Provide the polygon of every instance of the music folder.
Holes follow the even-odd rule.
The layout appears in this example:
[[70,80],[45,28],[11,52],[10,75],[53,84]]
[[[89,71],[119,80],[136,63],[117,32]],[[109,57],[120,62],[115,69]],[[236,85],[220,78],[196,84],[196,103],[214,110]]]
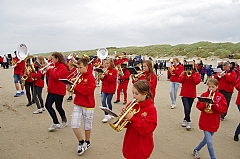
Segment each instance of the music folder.
[[214,104],[214,100],[213,102],[212,98],[206,97],[197,97],[201,103],[202,102],[212,104]]
[[131,75],[132,74],[138,74],[137,69],[136,71],[135,67],[129,67],[125,68],[128,69]]
[[118,114],[115,113],[111,110],[109,108],[100,106],[99,108],[103,110],[103,111],[108,113],[109,114],[115,117],[119,117]]
[[66,84],[73,85],[73,82],[72,82],[67,79],[59,79],[60,81]]
[[102,68],[96,68],[96,71],[99,73],[103,73],[104,72]]

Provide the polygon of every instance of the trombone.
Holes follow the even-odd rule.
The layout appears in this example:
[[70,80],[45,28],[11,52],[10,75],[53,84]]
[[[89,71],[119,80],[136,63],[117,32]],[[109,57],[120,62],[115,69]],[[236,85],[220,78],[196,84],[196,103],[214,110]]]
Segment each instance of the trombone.
[[79,73],[76,77],[74,83],[72,85],[71,84],[69,88],[67,88],[67,91],[71,93],[73,93],[75,88],[77,84],[81,83],[81,82],[83,79],[83,77],[81,73]]

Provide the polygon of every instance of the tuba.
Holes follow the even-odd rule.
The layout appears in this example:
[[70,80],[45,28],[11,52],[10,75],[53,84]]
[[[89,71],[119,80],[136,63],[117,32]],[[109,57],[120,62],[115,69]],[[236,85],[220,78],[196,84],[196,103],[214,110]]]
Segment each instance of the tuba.
[[[206,108],[203,110],[207,113],[212,113],[212,109],[211,108],[213,103],[206,103]],[[212,92],[212,89],[209,94],[208,98],[211,98],[213,102],[213,100],[215,95],[215,92]]]
[[[136,99],[133,100],[133,101],[128,104],[125,108],[125,110],[123,114],[118,117],[117,121],[113,123],[109,123],[109,124],[112,128],[118,132],[122,130],[130,121],[129,121],[124,117],[131,111],[135,114],[139,112],[140,111],[140,107],[138,103],[137,104]],[[133,107],[138,106],[138,108],[137,109]]]

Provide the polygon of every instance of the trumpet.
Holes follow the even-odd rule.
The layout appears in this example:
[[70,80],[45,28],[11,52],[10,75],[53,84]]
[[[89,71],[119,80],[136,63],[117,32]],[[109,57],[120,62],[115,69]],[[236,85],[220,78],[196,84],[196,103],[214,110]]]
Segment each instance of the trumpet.
[[46,65],[40,69],[38,70],[43,74],[45,74],[47,72],[46,68],[50,66],[52,63],[53,65],[53,62],[49,62],[49,63],[46,61],[45,60]]
[[[118,117],[117,121],[113,123],[109,123],[109,124],[112,128],[118,132],[122,130],[130,121],[128,121],[125,117],[131,110],[133,113],[134,114],[138,113],[140,111],[140,107],[138,103],[137,104],[136,99],[135,99],[127,105],[124,110],[123,114],[122,114]],[[138,106],[138,109],[137,109],[133,107]]]
[[[203,110],[207,113],[212,113],[212,108],[211,110],[212,104],[213,103],[206,103],[206,108]],[[210,98],[213,100],[215,95],[215,92],[213,92],[213,94],[211,89],[209,96],[207,97]]]
[[76,78],[73,84],[69,86],[71,87],[67,88],[67,91],[71,93],[73,93],[76,86],[78,84],[83,80],[83,77],[81,73],[79,73]]
[[223,71],[218,74],[218,78],[220,78],[224,75],[226,71],[225,70]]
[[140,71],[138,74],[132,75],[132,79],[135,81],[139,80],[137,79],[144,75],[145,71]]

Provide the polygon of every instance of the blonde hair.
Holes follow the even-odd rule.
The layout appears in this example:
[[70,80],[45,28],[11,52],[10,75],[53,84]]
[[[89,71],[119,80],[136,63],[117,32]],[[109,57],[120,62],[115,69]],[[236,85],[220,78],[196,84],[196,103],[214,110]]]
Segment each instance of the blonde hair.
[[207,85],[211,83],[215,85],[216,86],[218,86],[218,80],[214,78],[212,78],[208,80]]

